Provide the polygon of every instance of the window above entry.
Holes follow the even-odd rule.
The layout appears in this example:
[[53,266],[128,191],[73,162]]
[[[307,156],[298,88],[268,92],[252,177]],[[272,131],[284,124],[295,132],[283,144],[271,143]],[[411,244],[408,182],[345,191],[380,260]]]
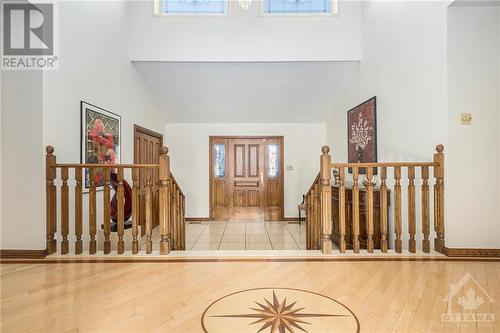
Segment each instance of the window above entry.
[[194,16],[198,15],[203,16],[203,15],[212,16],[228,16],[229,12],[229,0],[156,0],[156,4],[155,13],[158,15],[170,15],[175,16],[190,15]]
[[266,15],[328,15],[333,15],[337,14],[337,0],[263,0],[263,13]]

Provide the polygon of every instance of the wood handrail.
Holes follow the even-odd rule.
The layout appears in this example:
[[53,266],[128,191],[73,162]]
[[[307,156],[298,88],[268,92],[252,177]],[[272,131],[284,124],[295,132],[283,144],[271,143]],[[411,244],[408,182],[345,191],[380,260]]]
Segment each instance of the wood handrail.
[[71,168],[93,168],[97,169],[110,168],[123,168],[121,169],[128,168],[134,169],[147,168],[159,168],[159,164],[92,164],[64,163],[56,163],[53,167],[60,168],[64,168],[62,167]]
[[[86,163],[82,164],[74,163],[57,163],[53,166],[56,168],[82,168],[107,169],[111,168],[124,169],[138,169],[159,168],[159,164],[90,164]],[[178,187],[182,196],[185,196],[180,188],[179,184],[171,172],[170,177],[172,180]]]
[[[167,147],[161,147],[158,164],[121,164],[57,163],[53,146],[46,146],[46,189],[47,193],[46,206],[46,245],[47,253],[51,254],[57,252],[57,227],[58,223],[57,204],[58,169],[60,169],[61,218],[61,254],[68,254],[69,246],[68,234],[69,228],[69,169],[74,169],[74,194],[75,254],[81,254],[83,249],[82,237],[83,233],[83,203],[82,194],[83,170],[87,168],[89,181],[88,202],[88,217],[85,221],[88,225],[88,248],[89,254],[97,253],[98,233],[98,225],[103,224],[103,251],[105,255],[111,253],[111,243],[117,241],[117,254],[123,254],[128,243],[125,237],[125,214],[125,182],[124,173],[125,169],[131,169],[132,182],[131,187],[132,194],[131,211],[131,242],[132,254],[138,254],[140,245],[138,238],[140,200],[143,200],[146,243],[146,254],[152,253],[152,228],[154,220],[158,219],[160,239],[160,254],[165,255],[172,250],[185,250],[185,196],[175,178],[170,171],[170,160]],[[108,204],[110,200],[110,174],[114,168],[118,173],[118,185],[116,190],[117,206],[117,239],[112,241],[110,237],[110,210]],[[96,172],[101,173],[104,184],[102,199],[104,207],[102,214],[97,215],[97,196],[97,186],[94,176]],[[139,178],[141,170],[147,172],[148,178],[140,196],[141,187]],[[158,173],[158,181],[153,184],[152,177]],[[154,215],[155,203],[158,207],[158,214]],[[153,192],[154,184],[158,188]]]
[[[421,229],[423,252],[430,253],[430,236],[431,228],[430,203],[432,194],[434,206],[434,250],[441,253],[445,247],[445,227],[444,214],[445,210],[444,179],[444,145],[436,145],[432,161],[408,161],[361,163],[332,163],[329,146],[322,147],[320,171],[306,194],[307,212],[307,248],[313,250],[320,249],[324,253],[330,253],[329,243],[333,229],[341,252],[346,252],[346,242],[349,241],[354,253],[360,253],[360,240],[369,253],[374,252],[374,242],[378,243],[377,247],[384,254],[391,248],[397,253],[403,253],[403,240],[407,239],[409,253],[417,253],[417,230]],[[389,230],[389,206],[387,169],[393,169],[392,184],[394,193],[391,230]],[[332,197],[330,180],[332,168],[338,169],[335,190],[335,197]],[[381,189],[375,189],[372,180],[380,169]],[[363,197],[360,196],[359,175],[366,172],[362,182],[366,189]],[[420,200],[421,214],[417,212],[418,189],[417,185],[421,178]],[[334,227],[332,229],[331,200],[336,204]],[[430,169],[432,169],[434,179],[433,194],[430,190],[429,177]],[[353,184],[348,197],[346,182],[348,177],[352,178]],[[388,247],[388,233],[393,232],[393,247]],[[407,193],[406,202],[403,202],[403,191]],[[375,209],[381,213],[375,220]],[[380,231],[375,232],[375,223]],[[364,205],[362,213],[360,205]],[[364,232],[359,232],[362,226]],[[361,234],[366,239],[361,239]]]
[[172,182],[177,185],[177,187],[181,195],[181,196],[185,197],[185,196],[181,189],[179,184],[172,173],[170,174],[171,180]]
[[332,163],[331,166],[333,168],[343,167],[354,168],[363,168],[386,167],[436,167],[440,164],[436,162],[375,162],[373,163]]
[[318,173],[309,189],[307,193],[306,192],[306,196],[310,194],[310,193],[314,188],[315,184],[318,183],[319,179],[320,179],[321,173]]

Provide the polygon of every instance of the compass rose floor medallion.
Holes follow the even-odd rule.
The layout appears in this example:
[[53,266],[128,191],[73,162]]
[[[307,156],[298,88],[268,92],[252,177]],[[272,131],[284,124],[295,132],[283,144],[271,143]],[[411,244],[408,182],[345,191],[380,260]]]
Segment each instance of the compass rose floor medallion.
[[359,332],[359,324],[358,320],[352,311],[342,304],[333,299],[321,294],[303,290],[284,288],[258,288],[235,292],[219,299],[207,307],[202,317],[202,327],[205,333],[294,333],[302,332],[315,333],[338,332]]

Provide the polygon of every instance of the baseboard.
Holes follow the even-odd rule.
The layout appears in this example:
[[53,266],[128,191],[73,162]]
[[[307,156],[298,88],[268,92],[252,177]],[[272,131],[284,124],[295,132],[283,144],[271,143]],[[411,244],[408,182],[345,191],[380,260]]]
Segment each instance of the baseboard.
[[284,220],[286,222],[294,222],[299,223],[306,220],[304,217],[303,217],[299,219],[299,217],[285,217]]
[[46,250],[11,250],[9,249],[3,250],[4,249],[0,250],[0,258],[3,259],[43,259],[45,258],[47,253]]
[[210,221],[208,217],[186,217],[185,220],[187,222],[193,222],[198,223]]
[[500,249],[492,249],[470,248],[451,248],[445,247],[443,250],[443,254],[449,257],[487,257],[500,258]]

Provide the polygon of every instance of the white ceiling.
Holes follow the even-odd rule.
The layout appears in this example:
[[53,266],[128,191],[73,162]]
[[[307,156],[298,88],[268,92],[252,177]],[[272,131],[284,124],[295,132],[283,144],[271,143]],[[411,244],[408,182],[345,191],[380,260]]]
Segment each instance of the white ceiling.
[[289,122],[325,122],[357,65],[357,62],[277,62],[231,63],[167,62],[133,62],[161,108],[166,112],[170,122],[183,123],[262,123]]

